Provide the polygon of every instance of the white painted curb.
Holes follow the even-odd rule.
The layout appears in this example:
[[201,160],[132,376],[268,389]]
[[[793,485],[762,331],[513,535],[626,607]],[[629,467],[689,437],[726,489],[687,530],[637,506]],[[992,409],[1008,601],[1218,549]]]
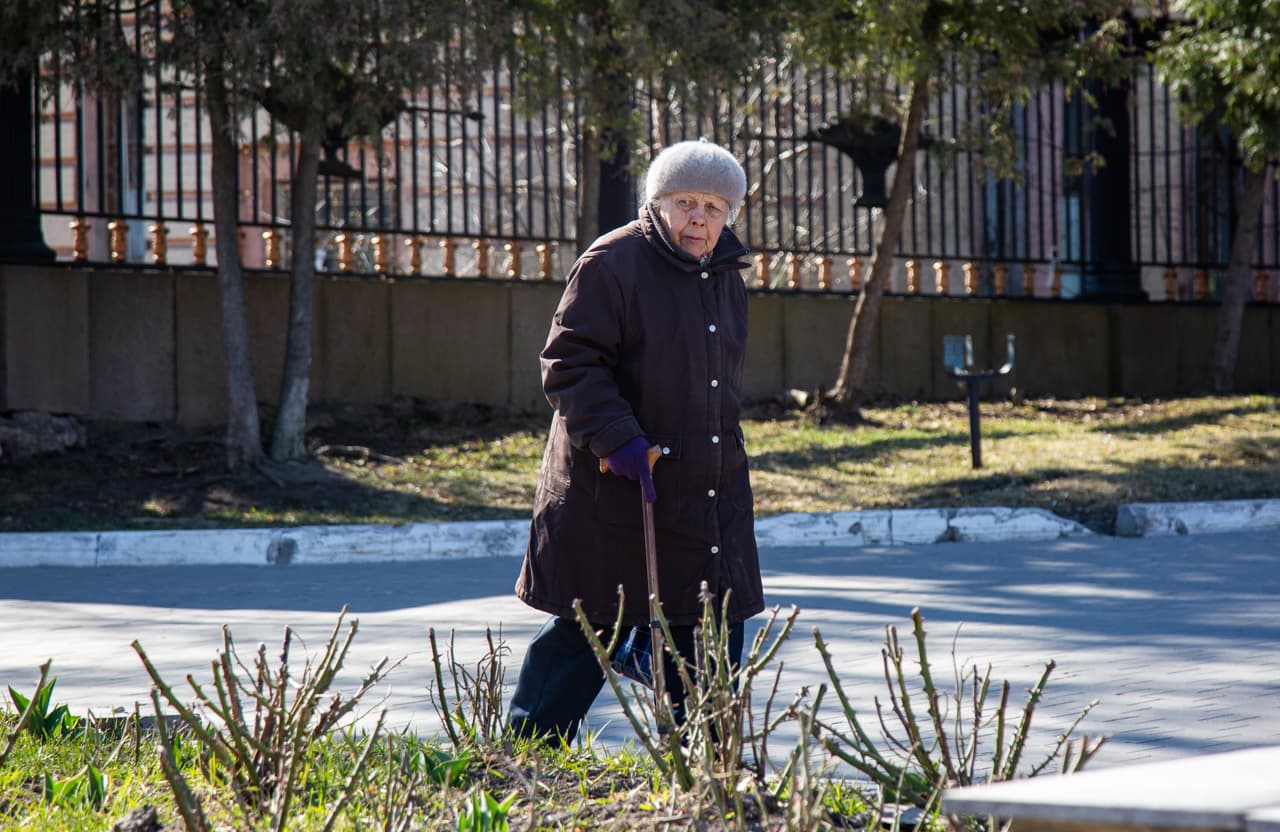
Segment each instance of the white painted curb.
[[[286,528],[80,533],[0,533],[0,567],[37,567],[313,564],[523,556],[528,534],[529,520],[388,525],[303,526]],[[968,542],[1042,541],[1093,534],[1084,526],[1040,509],[995,508],[903,509],[777,515],[756,520],[758,544],[775,547],[824,546],[913,545],[953,541]],[[1119,507],[1116,534],[1128,536],[1225,532],[1280,529],[1280,499],[1207,503],[1133,504]]]
[[1034,541],[1092,534],[1085,526],[1040,509],[986,508],[934,509],[902,509],[781,515],[759,519],[756,523],[757,540],[761,546],[846,546],[922,544],[955,541],[971,542]]
[[307,526],[285,528],[74,533],[0,533],[0,567],[79,566],[280,565],[396,561],[481,557],[518,557],[524,554],[529,525],[527,520],[419,524]]
[[1116,535],[1132,537],[1255,530],[1280,529],[1280,499],[1185,503],[1144,503],[1119,506],[1116,521]]

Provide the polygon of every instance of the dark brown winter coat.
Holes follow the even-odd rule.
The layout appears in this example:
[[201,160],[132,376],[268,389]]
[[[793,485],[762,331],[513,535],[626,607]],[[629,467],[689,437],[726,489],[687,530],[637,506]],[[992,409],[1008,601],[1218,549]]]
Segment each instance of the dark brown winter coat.
[[729,590],[731,624],[763,610],[763,597],[753,525],[752,497],[740,418],[742,371],[747,333],[747,299],[741,272],[747,250],[727,227],[705,267],[667,242],[662,225],[644,208],[639,219],[600,238],[575,262],[541,357],[544,391],[555,409],[537,488],[529,544],[516,592],[523,601],[543,611],[572,618],[574,599],[580,599],[591,622],[611,625],[617,613],[617,586],[625,586],[625,625],[642,625],[648,621],[640,488],[637,482],[599,471],[599,460],[631,438],[641,434],[664,450],[654,469],[660,590],[665,615],[674,624],[693,624],[700,615],[699,588],[704,580],[720,605]]

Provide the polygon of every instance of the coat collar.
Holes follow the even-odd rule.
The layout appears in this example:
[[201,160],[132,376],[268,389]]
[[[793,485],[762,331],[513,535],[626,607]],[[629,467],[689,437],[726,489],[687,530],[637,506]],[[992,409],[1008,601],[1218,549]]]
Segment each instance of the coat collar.
[[681,271],[692,272],[730,268],[740,271],[749,267],[744,259],[749,252],[732,230],[726,225],[708,261],[704,264],[673,244],[665,226],[646,204],[641,208],[639,220],[644,237],[668,262]]

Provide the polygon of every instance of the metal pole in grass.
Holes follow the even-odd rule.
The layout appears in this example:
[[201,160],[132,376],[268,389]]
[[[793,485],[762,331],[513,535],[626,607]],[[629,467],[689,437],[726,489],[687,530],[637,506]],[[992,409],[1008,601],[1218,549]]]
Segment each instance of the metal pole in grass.
[[982,468],[979,398],[980,385],[982,381],[1006,375],[1013,369],[1015,353],[1015,336],[1010,332],[1006,337],[1007,354],[1005,363],[996,370],[974,370],[972,336],[943,335],[943,360],[948,374],[959,383],[967,386],[967,399],[972,465],[974,469]]

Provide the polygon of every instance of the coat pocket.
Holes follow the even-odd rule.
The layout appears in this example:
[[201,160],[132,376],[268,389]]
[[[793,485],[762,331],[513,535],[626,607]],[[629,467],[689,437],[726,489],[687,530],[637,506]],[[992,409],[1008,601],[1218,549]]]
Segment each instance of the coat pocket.
[[[678,529],[681,502],[680,495],[680,461],[682,453],[682,442],[679,436],[650,435],[649,442],[661,448],[662,454],[654,464],[653,475],[657,499],[654,505],[655,526],[664,529]],[[603,522],[639,526],[641,522],[640,487],[638,483],[611,473],[598,475],[595,504],[598,516]]]

